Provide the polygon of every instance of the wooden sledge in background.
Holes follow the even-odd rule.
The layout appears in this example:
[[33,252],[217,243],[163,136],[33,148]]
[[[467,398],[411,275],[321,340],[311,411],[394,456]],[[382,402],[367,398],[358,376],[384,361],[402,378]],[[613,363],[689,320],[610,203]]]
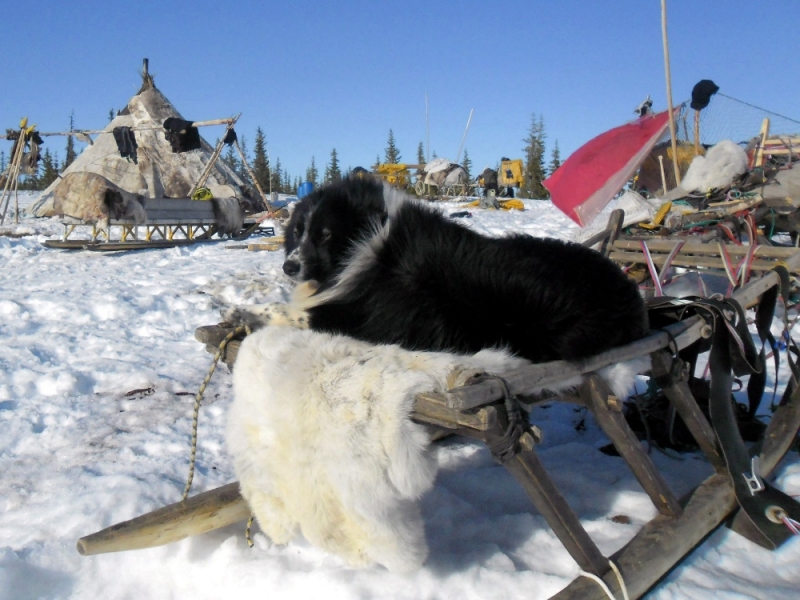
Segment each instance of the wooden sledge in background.
[[[602,554],[543,466],[535,450],[538,434],[535,424],[520,436],[515,452],[504,464],[582,570],[601,578],[614,594],[622,589],[608,559],[617,566],[631,598],[641,597],[708,535],[739,508],[734,483],[739,474],[729,472],[713,427],[700,409],[684,377],[673,377],[676,352],[713,335],[713,323],[697,314],[667,326],[632,344],[607,351],[580,363],[560,361],[534,365],[501,375],[511,396],[520,397],[525,411],[538,402],[552,402],[554,398],[538,399],[526,396],[531,390],[585,373],[586,377],[578,396],[565,399],[587,406],[660,513],[643,527],[626,545],[608,558]],[[615,398],[595,371],[605,366],[645,355],[652,356],[652,375],[687,426],[715,473],[684,497],[678,497],[670,489],[626,421],[622,411],[622,399]],[[77,545],[79,553],[86,555],[151,547],[166,544],[247,519],[250,512],[235,482],[80,538]],[[505,436],[509,421],[505,390],[497,378],[478,379],[442,394],[426,393],[417,396],[412,418],[437,430],[481,440],[489,446]],[[793,444],[800,425],[800,391],[795,390],[788,402],[779,407],[768,425],[758,454],[761,478],[766,478]],[[753,307],[765,293],[780,285],[780,275],[769,270],[731,295],[743,307]],[[603,600],[608,596],[596,582],[581,576],[551,598],[562,600]],[[198,328],[196,336],[212,352],[230,330],[224,325]],[[752,529],[752,523],[741,511],[731,528],[768,547]],[[791,272],[800,269],[800,251],[780,257]],[[233,367],[240,342],[230,342],[223,359]]]

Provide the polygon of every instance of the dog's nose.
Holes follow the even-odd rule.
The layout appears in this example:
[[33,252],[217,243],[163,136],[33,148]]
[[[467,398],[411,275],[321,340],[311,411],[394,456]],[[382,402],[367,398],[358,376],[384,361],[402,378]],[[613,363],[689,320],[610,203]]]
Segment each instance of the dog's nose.
[[286,275],[290,276],[294,276],[299,273],[301,268],[300,263],[295,261],[288,260],[283,263],[283,270]]

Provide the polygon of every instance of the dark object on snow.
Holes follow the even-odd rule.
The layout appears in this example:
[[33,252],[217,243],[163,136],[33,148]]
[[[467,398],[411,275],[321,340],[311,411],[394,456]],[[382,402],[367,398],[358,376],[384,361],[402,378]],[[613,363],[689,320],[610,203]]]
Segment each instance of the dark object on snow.
[[498,176],[497,171],[487,168],[481,173],[480,177],[483,181],[483,195],[486,196],[489,190],[493,190],[496,192],[498,189]]
[[137,151],[138,145],[136,141],[134,131],[129,127],[117,127],[113,129],[113,135],[121,156],[122,157],[137,164]]
[[472,214],[468,211],[457,211],[459,212],[454,212],[449,214],[450,219],[451,218],[471,218]]
[[198,128],[192,126],[193,122],[184,120],[176,117],[169,117],[164,121],[163,126],[165,130],[165,137],[170,144],[173,152],[177,153],[200,149],[201,145],[200,137]]
[[692,90],[691,108],[699,111],[707,107],[710,102],[711,97],[720,89],[713,81],[704,79],[697,83]]

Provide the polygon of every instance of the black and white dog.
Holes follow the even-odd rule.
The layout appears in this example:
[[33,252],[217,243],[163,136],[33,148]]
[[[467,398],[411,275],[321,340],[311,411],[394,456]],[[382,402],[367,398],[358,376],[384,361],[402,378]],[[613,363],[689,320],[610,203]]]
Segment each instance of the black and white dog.
[[485,348],[504,348],[534,362],[582,359],[642,337],[648,330],[647,310],[635,284],[612,262],[593,250],[571,243],[516,234],[500,238],[485,237],[445,217],[438,210],[370,178],[350,178],[315,191],[297,204],[285,233],[285,273],[302,284],[292,305],[239,306],[223,314],[227,321],[248,323],[255,327],[271,323],[283,323],[319,331],[342,334],[377,344],[398,344],[406,349],[474,353]]

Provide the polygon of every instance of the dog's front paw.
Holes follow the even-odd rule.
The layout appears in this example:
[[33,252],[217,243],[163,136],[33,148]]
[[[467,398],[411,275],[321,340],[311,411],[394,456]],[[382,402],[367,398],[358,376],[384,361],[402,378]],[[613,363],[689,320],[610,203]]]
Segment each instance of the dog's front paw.
[[301,329],[309,328],[308,312],[286,304],[266,304],[264,305],[238,306],[229,308],[221,312],[223,320],[235,325],[247,325],[253,330],[269,325],[289,326]]
[[264,320],[263,316],[253,312],[244,307],[235,306],[221,311],[221,315],[224,321],[230,323],[235,326],[247,326],[252,330],[256,330],[270,323]]

